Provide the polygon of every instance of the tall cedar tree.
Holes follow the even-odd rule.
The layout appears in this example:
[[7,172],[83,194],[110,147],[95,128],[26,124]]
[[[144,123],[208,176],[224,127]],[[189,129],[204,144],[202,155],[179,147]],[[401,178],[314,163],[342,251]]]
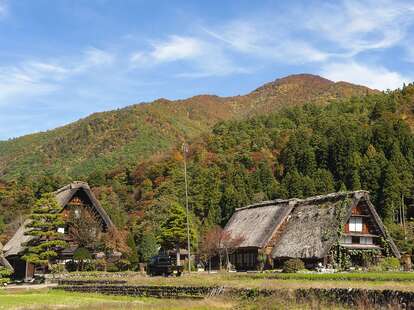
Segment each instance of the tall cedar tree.
[[[165,221],[161,226],[161,234],[160,239],[161,243],[166,249],[181,248],[187,248],[187,233],[186,216],[186,212],[184,208],[179,203],[173,202],[170,206],[167,217]],[[196,233],[193,227],[190,222],[190,242],[192,246],[195,244],[196,238]]]
[[148,233],[144,233],[138,248],[139,253],[141,262],[148,262],[151,257],[156,255],[158,252],[159,246],[156,239],[154,234],[151,232],[146,232]]
[[63,239],[64,235],[58,231],[58,228],[63,227],[65,223],[62,218],[61,209],[53,194],[44,194],[41,198],[37,200],[30,216],[30,221],[26,226],[28,230],[26,234],[34,237],[29,243],[23,259],[34,264],[47,266],[50,268],[52,260],[58,256],[58,251],[66,247],[67,243]]

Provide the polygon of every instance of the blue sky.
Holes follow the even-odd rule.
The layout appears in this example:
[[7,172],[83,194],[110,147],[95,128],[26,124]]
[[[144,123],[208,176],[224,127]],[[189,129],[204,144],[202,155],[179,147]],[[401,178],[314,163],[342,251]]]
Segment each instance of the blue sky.
[[232,0],[211,1],[72,0],[0,0],[0,140],[57,127],[99,111],[109,110],[162,97],[172,99],[184,98],[199,94],[215,94],[224,96],[244,94],[267,82],[286,75],[304,72],[318,74],[336,81],[343,80],[381,89],[393,89],[414,80],[414,1],[256,1]]

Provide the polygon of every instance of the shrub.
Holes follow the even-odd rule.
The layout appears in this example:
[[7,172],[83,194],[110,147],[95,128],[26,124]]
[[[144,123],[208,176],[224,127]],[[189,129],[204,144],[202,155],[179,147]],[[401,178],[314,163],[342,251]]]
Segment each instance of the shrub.
[[258,265],[257,267],[259,271],[263,271],[266,261],[267,257],[264,253],[259,253],[257,257]]
[[6,285],[10,280],[9,276],[12,274],[12,271],[6,268],[0,266],[0,286],[2,285]]
[[95,264],[96,270],[103,271],[107,270],[106,269],[107,263],[105,259],[103,258],[101,259],[99,259],[95,260]]
[[88,249],[84,248],[81,247],[81,248],[76,249],[73,255],[73,258],[76,260],[82,261],[85,260],[92,259],[92,257]]
[[113,263],[108,263],[107,266],[107,271],[110,272],[118,272],[119,270],[119,268]]
[[85,262],[83,266],[83,271],[95,271],[96,269],[96,262],[92,260],[89,260]]
[[63,273],[65,270],[65,266],[61,264],[54,264],[51,266],[51,270],[50,270],[52,274],[56,274]]
[[305,268],[303,261],[300,259],[294,258],[296,259],[290,259],[284,262],[283,267],[283,272],[288,273],[294,273]]
[[400,260],[394,257],[388,257],[381,260],[378,265],[382,271],[392,271],[399,270],[400,268]]
[[78,266],[77,262],[76,262],[72,260],[65,262],[65,268],[68,272],[72,272],[77,271]]
[[129,260],[125,259],[122,259],[116,262],[116,266],[119,270],[120,271],[125,271],[129,269],[131,265],[131,262]]

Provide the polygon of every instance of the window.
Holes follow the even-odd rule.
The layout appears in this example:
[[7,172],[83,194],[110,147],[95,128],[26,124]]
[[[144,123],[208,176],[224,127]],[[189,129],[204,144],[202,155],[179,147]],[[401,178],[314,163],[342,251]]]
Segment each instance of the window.
[[352,244],[360,244],[360,237],[356,236],[352,236],[351,239],[352,237]]
[[354,232],[362,232],[362,218],[360,217],[351,217],[349,221],[349,231]]
[[351,244],[352,242],[352,237],[350,236],[343,236],[342,239],[342,243],[347,244]]
[[371,237],[360,237],[360,244],[370,245],[373,244],[373,238]]

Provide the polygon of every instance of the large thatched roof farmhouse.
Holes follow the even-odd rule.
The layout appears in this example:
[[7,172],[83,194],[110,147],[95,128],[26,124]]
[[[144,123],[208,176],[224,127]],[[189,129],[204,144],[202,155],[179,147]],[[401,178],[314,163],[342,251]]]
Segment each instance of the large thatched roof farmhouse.
[[[57,201],[62,209],[62,213],[67,213],[69,210],[85,208],[94,215],[94,216],[98,221],[102,231],[104,231],[113,226],[113,223],[92,192],[87,183],[76,181],[61,188],[53,193]],[[3,246],[3,254],[4,256],[14,269],[16,278],[31,278],[34,273],[34,266],[25,262],[21,258],[26,248],[26,244],[35,237],[26,234],[28,229],[26,225],[31,220],[27,219],[19,228],[8,242]],[[77,246],[71,242],[69,248],[62,251],[66,258],[70,258]],[[63,228],[66,235],[68,233],[68,229]]]
[[321,263],[325,265],[334,263],[335,255],[338,251],[344,251],[354,255],[349,255],[351,263],[360,265],[359,255],[363,251],[375,253],[376,258],[386,254],[400,257],[400,253],[389,235],[369,198],[369,193],[365,191],[355,191],[353,192],[344,192],[312,197],[305,199],[295,199],[266,201],[237,209],[225,227],[232,237],[242,237],[243,241],[235,252],[230,257],[231,263],[239,270],[245,270],[256,269],[258,253],[262,253],[268,256],[268,267],[276,267],[288,258],[300,258],[307,264],[314,264]]

